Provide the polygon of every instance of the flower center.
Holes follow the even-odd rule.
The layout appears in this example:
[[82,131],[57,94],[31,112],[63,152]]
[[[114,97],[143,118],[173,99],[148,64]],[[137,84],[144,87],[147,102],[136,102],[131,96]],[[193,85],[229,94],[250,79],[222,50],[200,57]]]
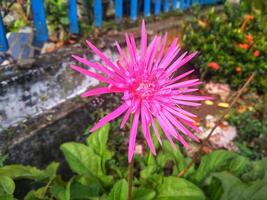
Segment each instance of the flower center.
[[136,94],[140,97],[145,99],[149,98],[153,96],[156,90],[156,84],[152,81],[145,80],[145,81],[140,82],[138,87],[136,89]]

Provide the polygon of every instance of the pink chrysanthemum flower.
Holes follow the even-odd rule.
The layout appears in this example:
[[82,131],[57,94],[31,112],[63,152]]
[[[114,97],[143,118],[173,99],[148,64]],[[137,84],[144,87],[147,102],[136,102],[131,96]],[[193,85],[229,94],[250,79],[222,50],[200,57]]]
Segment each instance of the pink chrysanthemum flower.
[[155,119],[157,120],[165,135],[168,140],[175,149],[175,145],[173,139],[177,140],[185,146],[189,146],[182,135],[198,142],[198,138],[191,133],[188,127],[197,131],[200,131],[194,124],[195,115],[181,108],[180,105],[184,106],[200,106],[196,101],[206,100],[209,97],[190,95],[186,94],[199,90],[193,87],[202,83],[197,79],[193,79],[180,82],[179,81],[193,72],[193,69],[176,77],[173,77],[176,71],[194,57],[197,53],[195,52],[188,55],[186,51],[175,60],[180,50],[180,48],[176,38],[165,51],[167,36],[167,32],[162,39],[161,36],[155,36],[147,47],[147,35],[144,20],[141,28],[141,39],[140,50],[137,49],[136,43],[133,35],[125,34],[128,54],[124,52],[117,42],[116,45],[121,58],[114,63],[111,61],[98,49],[89,40],[87,43],[91,50],[99,56],[105,64],[105,66],[98,63],[94,63],[78,56],[72,55],[76,60],[90,67],[95,69],[98,73],[73,65],[71,66],[74,70],[108,84],[108,87],[102,87],[90,90],[81,95],[85,97],[109,93],[123,93],[122,104],[112,112],[103,117],[90,131],[94,131],[114,119],[125,113],[121,123],[121,129],[125,124],[132,113],[133,115],[133,120],[130,133],[128,155],[128,162],[132,160],[138,128],[138,124],[141,122],[142,132],[152,153],[156,154],[150,131],[151,125],[160,144],[161,138],[159,133],[155,124]]

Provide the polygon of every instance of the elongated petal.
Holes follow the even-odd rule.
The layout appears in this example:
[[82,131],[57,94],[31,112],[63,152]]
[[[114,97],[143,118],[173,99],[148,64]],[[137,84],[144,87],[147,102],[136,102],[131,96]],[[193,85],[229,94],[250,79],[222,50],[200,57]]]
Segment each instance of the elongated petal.
[[92,49],[92,51],[96,53],[106,64],[114,70],[116,69],[116,67],[103,53],[88,40],[86,40],[87,45]]
[[176,94],[175,99],[186,101],[201,101],[211,99],[213,98],[206,96],[187,95],[177,95]]
[[151,115],[151,121],[154,132],[160,144],[161,145],[162,145],[162,141],[159,133],[154,121],[153,117]]
[[161,115],[161,116],[167,126],[170,130],[170,131],[175,138],[181,143],[183,143],[181,144],[186,147],[190,146],[188,144],[184,139],[176,130],[166,117],[162,112]]
[[133,158],[135,145],[136,137],[138,129],[138,125],[140,113],[140,108],[139,108],[134,115],[134,117],[132,127],[130,133],[129,145],[128,150],[128,162],[130,163],[132,159]]
[[144,20],[142,20],[141,35],[141,47],[140,45],[141,51],[141,57],[144,58],[146,54],[147,42],[147,35],[146,31],[145,24]]
[[112,80],[98,74],[84,69],[78,66],[72,65],[70,67],[75,70],[85,75],[96,79],[102,82],[105,82],[111,84],[116,84],[116,83],[112,81]]
[[150,133],[147,120],[146,119],[146,113],[147,111],[144,105],[142,105],[141,110],[141,121],[143,134],[153,155],[156,155],[155,147],[154,146]]
[[97,124],[95,124],[93,128],[91,128],[90,132],[92,132],[103,126],[110,121],[116,118],[122,114],[128,107],[129,106],[124,103],[112,112],[108,114],[100,120],[99,121]]
[[171,75],[171,74],[182,66],[184,65],[194,57],[196,56],[198,52],[193,52],[193,53],[184,58],[179,64],[175,65],[174,65],[171,67],[167,69],[167,74]]
[[182,80],[180,79],[184,78],[189,75],[196,70],[191,70],[189,71],[184,73],[176,77],[169,82],[169,84],[172,84],[178,81],[178,80]]
[[184,134],[188,136],[192,139],[198,142],[199,142],[199,139],[195,136],[185,127],[173,116],[168,112],[166,111],[165,110],[164,114],[171,123],[179,129],[177,130],[179,130],[184,133]]
[[113,88],[103,87],[101,88],[97,88],[87,91],[80,96],[82,97],[86,97],[98,95],[110,93],[117,92],[121,92],[123,91],[117,88]]
[[121,123],[120,128],[123,128],[124,127],[126,123],[129,118],[130,114],[131,114],[132,110],[130,107],[125,114]]

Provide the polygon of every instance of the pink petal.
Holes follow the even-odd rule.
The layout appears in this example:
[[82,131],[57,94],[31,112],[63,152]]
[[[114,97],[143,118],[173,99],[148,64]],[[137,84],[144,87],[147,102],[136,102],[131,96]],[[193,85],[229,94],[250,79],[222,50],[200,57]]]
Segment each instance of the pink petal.
[[189,75],[196,70],[191,70],[189,71],[184,73],[176,77],[169,82],[169,84],[172,84],[178,81],[179,80],[180,80],[185,77]]
[[171,74],[185,64],[189,61],[194,57],[196,56],[198,52],[193,52],[193,53],[184,58],[178,65],[174,65],[171,67],[167,69],[167,74],[171,75]]
[[120,128],[123,128],[124,127],[126,123],[129,118],[130,114],[132,113],[132,109],[130,107],[125,114],[121,123]]
[[189,80],[173,84],[166,87],[167,88],[178,88],[189,87],[196,83],[199,83],[198,81],[200,80],[198,79],[193,79]]
[[158,140],[160,144],[161,145],[162,145],[162,141],[159,133],[154,121],[153,117],[150,115],[151,117],[151,121],[153,129]]
[[147,35],[145,26],[145,22],[146,21],[142,20],[141,35],[141,47],[140,45],[141,51],[141,58],[144,58],[146,54],[147,42]]
[[110,121],[116,118],[122,114],[126,109],[127,111],[128,105],[124,103],[112,112],[103,117],[97,124],[95,124],[93,128],[91,128],[90,132],[92,132],[99,128],[103,126]]
[[161,48],[157,57],[157,59],[155,63],[155,66],[156,68],[161,60],[166,44],[167,38],[168,33],[166,32],[162,41],[161,46],[160,44]]
[[134,117],[132,127],[130,133],[129,145],[128,150],[128,162],[130,163],[132,160],[134,153],[135,144],[137,132],[138,130],[138,125],[140,113],[140,108],[138,108],[134,115]]
[[177,150],[177,148],[173,141],[169,132],[168,126],[167,128],[165,124],[165,123],[161,117],[160,116],[159,114],[156,118],[157,118],[159,124],[168,140],[174,149]]
[[178,117],[191,122],[194,122],[194,120],[181,113],[177,111],[172,108],[171,108],[168,106],[164,105],[164,108],[170,112]]
[[115,88],[101,87],[103,88],[97,88],[87,91],[81,95],[81,97],[85,97],[97,95],[109,93],[118,92],[124,92],[121,89]]
[[176,130],[166,117],[162,112],[161,115],[161,116],[164,121],[166,125],[170,130],[170,134],[171,132],[173,136],[178,140],[179,140],[180,144],[181,142],[183,146],[187,147],[189,146],[185,140],[183,138]]
[[187,95],[177,95],[176,94],[175,99],[189,101],[201,101],[211,99],[213,98],[207,96],[203,96]]
[[202,105],[200,103],[196,103],[185,101],[178,100],[174,100],[175,103],[178,104],[183,105],[196,107]]
[[93,77],[94,78],[102,82],[105,82],[111,84],[116,84],[115,82],[110,79],[107,78],[96,73],[94,73],[90,71],[84,69],[80,67],[73,65],[70,66],[70,67],[75,70],[87,76]]
[[199,139],[195,136],[185,127],[173,116],[168,112],[166,110],[164,113],[167,118],[169,119],[172,124],[178,128],[178,130],[179,130],[184,133],[184,134],[188,136],[192,139],[198,142],[199,142]]
[[103,53],[88,40],[86,40],[87,45],[91,48],[93,52],[95,52],[106,64],[114,70],[117,68]]
[[93,68],[102,72],[106,74],[106,75],[110,75],[113,76],[114,74],[115,73],[111,71],[103,66],[97,64],[89,61],[87,59],[74,55],[71,56],[76,59],[78,61],[90,67],[94,67]]
[[141,115],[142,131],[144,136],[153,155],[156,155],[155,147],[154,146],[150,133],[147,120],[146,119],[147,111],[144,105],[142,105],[141,110]]

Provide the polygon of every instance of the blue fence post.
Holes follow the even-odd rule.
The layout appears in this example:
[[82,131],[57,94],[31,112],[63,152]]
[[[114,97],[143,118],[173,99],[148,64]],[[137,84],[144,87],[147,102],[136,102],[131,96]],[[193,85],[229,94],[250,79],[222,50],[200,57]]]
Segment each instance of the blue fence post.
[[131,4],[130,9],[131,9],[130,14],[131,20],[134,21],[137,19],[137,10],[138,0],[131,0]]
[[151,0],[144,0],[144,15],[145,17],[150,16],[150,10],[151,4]]
[[186,8],[190,8],[190,7],[192,3],[191,1],[193,0],[187,0],[186,7]]
[[0,11],[0,51],[3,51],[4,52],[8,50],[8,44],[6,36],[6,33],[2,18],[1,13]]
[[35,41],[38,42],[44,42],[48,40],[48,32],[46,23],[45,12],[43,2],[43,0],[31,0],[31,4],[33,16],[35,31]]
[[123,0],[115,0],[115,18],[117,21],[121,21],[123,16]]
[[78,34],[79,32],[79,28],[77,12],[77,4],[76,0],[69,0],[68,5],[68,9],[69,25],[69,32],[71,33]]
[[183,10],[185,9],[185,0],[180,0],[180,9]]
[[176,10],[178,8],[178,4],[177,0],[173,0],[172,2],[172,6],[173,10]]
[[154,13],[156,16],[160,14],[161,8],[161,0],[155,0],[155,4],[154,7],[155,5],[154,9]]
[[94,0],[94,25],[99,28],[103,27],[102,26],[102,0]]
[[169,11],[169,0],[164,0],[164,11],[165,13]]

